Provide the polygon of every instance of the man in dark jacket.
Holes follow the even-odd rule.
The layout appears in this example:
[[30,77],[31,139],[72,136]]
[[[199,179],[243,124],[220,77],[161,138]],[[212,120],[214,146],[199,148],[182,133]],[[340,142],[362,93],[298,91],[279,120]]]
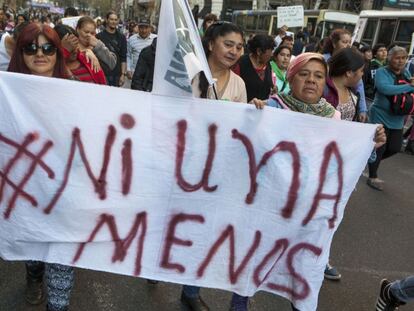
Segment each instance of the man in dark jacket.
[[125,36],[117,29],[118,23],[118,17],[116,13],[110,11],[106,17],[106,28],[96,36],[100,40],[101,40],[110,51],[116,54],[117,58],[117,62],[115,67],[112,71],[103,63],[101,64],[105,74],[108,85],[117,87],[123,85],[125,81],[126,71],[126,65],[127,43]]
[[150,46],[143,49],[140,54],[133,76],[131,84],[131,89],[141,90],[144,91],[151,92],[152,90],[155,61],[157,38],[155,38]]

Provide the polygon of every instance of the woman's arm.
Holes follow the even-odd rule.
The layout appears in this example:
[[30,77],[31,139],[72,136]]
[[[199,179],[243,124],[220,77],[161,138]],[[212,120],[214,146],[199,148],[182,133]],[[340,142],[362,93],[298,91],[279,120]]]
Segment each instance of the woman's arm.
[[375,86],[378,92],[379,92],[387,96],[397,95],[403,93],[414,92],[414,86],[411,84],[399,85],[395,85],[394,83],[394,79],[390,73],[384,68],[377,70],[375,77]]
[[102,41],[98,40],[95,46],[92,50],[99,60],[106,64],[109,68],[111,71],[115,68],[117,60],[117,58],[116,54],[110,51],[105,45]]

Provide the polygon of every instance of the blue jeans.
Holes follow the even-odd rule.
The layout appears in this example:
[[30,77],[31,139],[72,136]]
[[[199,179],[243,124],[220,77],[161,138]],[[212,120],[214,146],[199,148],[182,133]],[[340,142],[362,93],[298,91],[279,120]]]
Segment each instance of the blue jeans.
[[390,291],[395,298],[399,301],[405,303],[409,302],[414,300],[414,276],[409,276],[409,277],[399,280],[392,282],[390,289]]

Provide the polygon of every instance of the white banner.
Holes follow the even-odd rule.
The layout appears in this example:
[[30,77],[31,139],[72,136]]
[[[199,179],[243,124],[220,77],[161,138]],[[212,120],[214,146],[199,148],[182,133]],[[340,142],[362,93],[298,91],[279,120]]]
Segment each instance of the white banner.
[[197,99],[161,96],[148,93],[36,76],[0,73],[0,257],[9,260],[38,260],[171,282],[223,289],[250,296],[262,289],[288,298],[302,311],[315,310],[333,235],[342,219],[345,206],[372,150],[375,126],[334,120],[270,108],[256,110],[253,105]]
[[285,7],[278,7],[277,10],[277,27],[280,28],[283,26],[294,27],[304,27],[304,10],[303,6],[289,6]]

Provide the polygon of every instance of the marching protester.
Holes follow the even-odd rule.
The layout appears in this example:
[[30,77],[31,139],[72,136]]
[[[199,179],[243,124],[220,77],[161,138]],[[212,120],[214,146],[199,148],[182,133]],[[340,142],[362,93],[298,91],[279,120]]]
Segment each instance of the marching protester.
[[[340,120],[341,118],[341,112],[328,102],[323,96],[328,72],[328,68],[323,56],[315,53],[303,53],[293,60],[288,69],[287,76],[291,90],[291,94],[281,94],[275,95],[265,101],[254,98],[252,102],[258,109],[262,109],[266,105],[272,107],[290,110],[303,113]],[[375,139],[376,147],[380,147],[385,143],[386,139],[384,128],[380,125],[377,129]],[[325,270],[326,277],[328,267],[335,270],[335,276],[341,275],[328,264]],[[247,296],[246,298],[246,309],[247,311]],[[356,76],[354,79],[358,81]]]
[[125,81],[126,71],[127,45],[126,39],[124,35],[117,29],[118,23],[118,16],[115,12],[111,11],[106,14],[106,28],[98,34],[97,33],[97,38],[103,42],[108,49],[116,55],[117,59],[116,66],[112,68],[104,64],[101,64],[105,73],[106,79],[109,85],[118,87],[123,85]]
[[18,14],[16,19],[17,23],[16,21],[16,27],[23,23],[28,22],[28,19],[26,15],[24,14]]
[[76,31],[69,26],[65,25],[59,25],[54,28],[61,40],[62,50],[66,61],[66,65],[69,70],[69,76],[73,75],[73,79],[81,81],[107,85],[104,73],[99,64],[99,61],[91,50],[80,51],[79,42]]
[[256,35],[248,41],[248,49],[250,53],[244,55],[240,58],[239,63],[232,70],[241,77],[246,85],[247,95],[247,102],[255,98],[264,99],[268,98],[271,93],[274,86],[272,78],[272,70],[269,62],[272,57],[272,52],[275,46],[272,37],[265,35]]
[[292,55],[292,50],[289,46],[281,45],[273,52],[273,59],[270,63],[272,69],[274,74],[276,91],[277,93],[281,93],[288,94],[290,91],[289,83],[286,77],[287,69],[289,65]]
[[371,74],[371,63],[373,56],[371,47],[367,46],[364,46],[359,49],[362,54],[363,54],[365,61],[364,74],[362,79],[363,79],[365,95],[366,95],[367,109],[369,109],[372,104],[374,98],[375,92],[374,80]]
[[[332,32],[330,36],[325,40],[323,50],[323,56],[327,62],[331,56],[339,50],[347,47],[351,47],[351,36],[350,32],[345,29],[337,29]],[[367,112],[365,96],[364,87],[362,79],[358,83],[356,90],[360,95],[360,98],[358,110],[358,121],[363,122],[367,122]]]
[[[8,71],[17,73],[28,74],[46,77],[62,78],[63,79],[67,78],[67,72],[59,38],[56,32],[50,26],[31,23],[24,28],[17,40],[15,49],[9,65]],[[68,310],[70,293],[73,286],[74,276],[74,267],[57,264],[45,263],[37,261],[28,261],[26,264],[26,275],[27,285],[25,294],[26,300],[29,304],[36,305],[42,303],[45,297],[43,290],[43,278],[46,274],[46,282],[48,291],[47,298],[47,311],[63,311]]]
[[12,55],[15,48],[16,42],[21,32],[28,23],[22,23],[17,26],[14,30],[12,36],[7,33],[0,33],[0,71],[7,71],[10,61]]
[[360,94],[355,91],[354,89],[364,74],[365,61],[362,55],[354,48],[344,48],[333,55],[328,61],[329,73],[327,80],[327,84],[325,88],[323,97],[341,113],[341,120],[355,121],[358,114],[358,102],[360,99]]
[[117,63],[117,57],[115,53],[109,50],[105,44],[100,40],[96,36],[96,25],[93,19],[87,16],[84,16],[78,20],[76,31],[78,36],[79,50],[82,52],[88,51],[92,51],[96,56],[99,60],[102,66],[106,66],[109,70],[113,70]]
[[410,302],[414,301],[414,276],[412,275],[402,279],[391,282],[387,279],[383,279],[380,284],[380,292],[377,299],[376,306],[376,311],[391,311],[398,310],[398,307],[406,304]]
[[128,25],[128,34],[127,39],[128,39],[132,36],[138,33],[138,25],[134,22],[130,22]]
[[6,18],[4,9],[0,7],[0,32],[4,31],[6,26],[6,23],[5,18]]
[[130,81],[136,68],[139,57],[142,50],[146,47],[150,46],[156,35],[151,33],[151,27],[150,22],[147,18],[142,18],[138,23],[138,33],[133,35],[128,39],[127,44],[127,76]]
[[[203,46],[212,75],[216,82],[216,89],[213,89],[209,84],[203,72],[193,80],[193,92],[197,97],[215,99],[226,100],[243,103],[247,103],[247,96],[245,86],[243,80],[230,69],[239,59],[243,52],[243,33],[239,27],[231,23],[215,22],[207,30],[202,40]],[[200,287],[184,285],[181,296],[181,301],[193,311],[206,311],[210,309],[199,294]],[[236,302],[232,300],[232,309]]]
[[[414,92],[414,80],[407,71],[405,67],[408,55],[406,49],[395,45],[388,53],[388,65],[377,70],[375,76],[375,83],[376,91],[373,105],[370,110],[370,123],[380,123],[384,125],[387,136],[387,143],[381,148],[377,150],[377,158],[375,162],[368,164],[369,172],[369,177],[366,183],[374,189],[382,191],[384,187],[384,181],[378,178],[378,171],[381,161],[394,155],[401,150],[403,137],[403,129],[405,118],[404,114],[396,114],[391,109],[390,97],[400,94]],[[398,80],[406,81],[405,85],[395,85]]]
[[213,14],[214,13],[209,13],[204,16],[203,22],[201,27],[199,30],[200,37],[203,37],[208,27],[214,23],[214,22],[218,21],[218,19],[217,15]]
[[283,43],[282,42],[282,41],[285,36],[287,36],[292,37],[292,41],[293,39],[293,33],[288,31],[288,26],[284,25],[279,29],[278,35],[275,38],[274,43],[275,41],[275,46],[276,48]]
[[140,90],[150,92],[152,91],[155,61],[157,38],[155,37],[150,46],[144,48],[141,52],[132,78],[131,85],[131,89]]

